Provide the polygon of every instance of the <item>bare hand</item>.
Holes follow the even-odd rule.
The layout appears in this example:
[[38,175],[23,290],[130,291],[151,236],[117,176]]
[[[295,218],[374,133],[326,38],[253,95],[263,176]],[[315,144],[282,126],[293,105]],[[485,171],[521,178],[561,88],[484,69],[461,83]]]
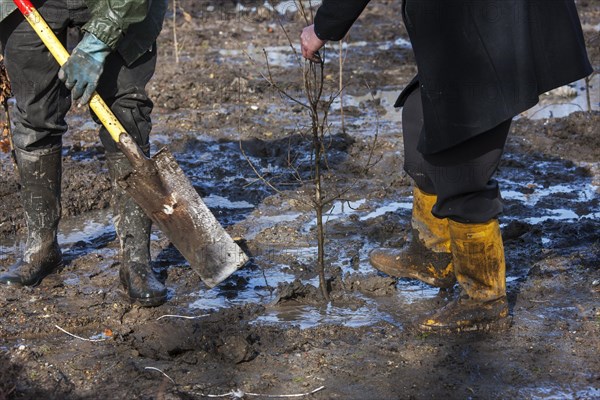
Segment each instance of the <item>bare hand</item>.
[[321,48],[325,45],[326,41],[319,39],[316,34],[314,28],[314,24],[304,28],[301,34],[301,43],[302,55],[307,59],[314,62],[321,62],[321,59],[317,52]]

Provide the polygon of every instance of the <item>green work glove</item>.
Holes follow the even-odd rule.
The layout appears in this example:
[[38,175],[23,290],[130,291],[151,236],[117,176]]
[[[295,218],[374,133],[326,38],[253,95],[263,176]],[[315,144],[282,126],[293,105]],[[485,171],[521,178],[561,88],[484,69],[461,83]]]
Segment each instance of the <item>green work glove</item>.
[[99,80],[102,73],[106,57],[110,54],[111,50],[107,45],[95,36],[88,32],[76,47],[71,55],[61,68],[58,76],[64,83],[67,88],[72,91],[72,97],[75,101],[79,100],[79,105],[83,105],[87,104],[95,91]]

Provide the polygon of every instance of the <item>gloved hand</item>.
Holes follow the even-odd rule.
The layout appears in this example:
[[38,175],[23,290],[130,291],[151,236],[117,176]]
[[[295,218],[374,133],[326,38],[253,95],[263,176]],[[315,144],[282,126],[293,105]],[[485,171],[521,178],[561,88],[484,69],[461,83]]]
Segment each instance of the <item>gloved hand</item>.
[[66,87],[72,91],[72,99],[79,102],[79,106],[87,104],[95,91],[100,77],[102,73],[106,58],[111,52],[110,48],[103,42],[91,33],[87,32],[81,41],[76,47],[71,55],[59,71],[58,77],[64,82]]

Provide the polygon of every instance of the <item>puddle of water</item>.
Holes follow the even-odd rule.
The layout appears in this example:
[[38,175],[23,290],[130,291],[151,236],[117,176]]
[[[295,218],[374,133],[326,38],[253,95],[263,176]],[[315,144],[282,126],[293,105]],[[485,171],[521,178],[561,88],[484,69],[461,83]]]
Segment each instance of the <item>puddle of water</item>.
[[[521,160],[527,156],[521,155],[507,154],[505,158],[517,161],[517,165],[525,165],[529,167],[502,167],[497,175],[504,201],[515,201],[521,203],[527,210],[527,215],[502,215],[502,221],[508,221],[516,219],[533,225],[542,223],[546,221],[574,221],[584,218],[596,219],[600,218],[600,207],[593,201],[599,197],[599,188],[595,183],[594,178],[577,173],[578,166],[569,164],[561,160],[536,162],[535,160]],[[564,176],[564,182],[557,182],[556,176]]]
[[112,219],[112,212],[107,209],[86,213],[83,217],[62,219],[59,227],[58,242],[63,246],[68,246],[80,242],[88,242],[92,239],[105,235],[113,234],[114,230]]
[[[584,79],[575,82],[567,87],[562,88],[558,91],[564,94],[572,91],[572,96],[542,95],[538,104],[520,115],[522,117],[533,119],[558,118],[564,117],[574,112],[594,110],[600,110],[600,75],[596,74],[590,79],[589,88],[586,87],[586,83]],[[590,105],[588,105],[588,89],[589,89]]]
[[574,211],[565,209],[555,209],[550,211],[551,215],[547,215],[540,217],[536,217],[521,219],[522,221],[532,225],[539,224],[543,222],[552,220],[556,221],[575,220],[579,218],[579,217]]
[[[219,55],[223,57],[223,61],[231,62],[234,58],[246,60],[248,56],[257,63],[263,63],[267,60],[270,67],[278,67],[283,68],[300,67],[304,64],[304,60],[301,56],[301,50],[298,43],[293,43],[293,49],[291,45],[277,46],[258,47],[250,45],[244,49],[219,49]],[[342,50],[348,50],[354,48],[361,48],[368,47],[382,51],[390,51],[394,49],[404,49],[412,47],[409,41],[401,38],[392,41],[376,42],[359,41],[355,42],[342,42]],[[335,63],[339,52],[339,45],[335,44],[331,44],[328,51],[326,52],[326,56],[331,63]]]
[[[323,219],[325,223],[333,221],[343,217],[346,218],[353,214],[359,212],[360,207],[366,203],[366,199],[362,199],[355,201],[338,201],[334,202],[332,206],[325,214]],[[303,230],[305,233],[309,232],[316,227],[317,223],[316,217],[306,224]]]
[[[378,117],[392,123],[401,121],[401,113],[400,109],[395,108],[394,105],[402,89],[390,88],[385,88],[387,89],[378,90],[373,93],[368,92],[362,95],[355,96],[344,94],[343,99],[344,107],[355,107],[365,109],[365,114],[374,114],[371,106],[367,107],[363,105],[366,102],[379,101],[379,105],[385,110],[385,114]],[[341,103],[342,101],[338,96],[332,104],[332,110],[337,111],[341,110]]]
[[[401,209],[406,210],[412,210],[412,201],[408,202],[392,202],[388,204],[382,206],[373,211],[366,215],[360,217],[360,220],[363,221],[381,216],[388,212],[395,212]],[[406,198],[408,200],[412,198],[412,196]]]
[[291,68],[297,66],[301,66],[303,62],[299,57],[301,57],[300,46],[277,46],[257,47],[253,45],[249,45],[246,49],[219,49],[219,55],[223,56],[223,61],[236,58],[249,57],[255,62],[261,64],[265,64],[268,62],[269,67]]
[[439,289],[425,284],[415,280],[400,279],[397,286],[398,290],[397,296],[401,302],[409,305],[427,299],[431,299],[437,297]]
[[[599,188],[591,182],[586,182],[583,186],[578,182],[572,184],[560,183],[544,187],[534,182],[530,182],[525,185],[500,178],[499,180],[504,187],[505,184],[509,188],[501,190],[503,199],[517,200],[530,206],[533,206],[544,198],[558,194],[564,194],[575,195],[578,197],[573,201],[580,202],[587,201],[594,198],[597,194]],[[521,188],[526,187],[533,190],[531,193],[524,193],[520,191],[511,189],[517,184]],[[538,169],[542,170],[546,167],[552,168],[556,166],[546,163],[538,163],[534,166]]]
[[552,400],[575,399],[596,399],[600,398],[600,388],[592,387],[581,389],[576,389],[569,387],[561,387],[550,383],[545,386],[541,385],[539,387],[529,388],[523,388],[519,390],[520,398]]
[[[325,223],[333,221],[342,218],[347,218],[353,215],[359,215],[359,220],[363,221],[378,217],[388,212],[395,212],[399,210],[412,210],[412,201],[406,202],[390,202],[379,205],[373,210],[367,203],[367,199],[361,199],[354,201],[335,202],[330,210],[325,214],[324,219]],[[306,224],[303,230],[305,232],[309,232],[316,228],[316,217]],[[413,196],[408,196],[406,200],[411,200]]]
[[202,310],[219,309],[225,308],[234,305],[242,305],[252,301],[256,303],[263,302],[269,303],[275,299],[273,289],[277,287],[278,283],[290,283],[294,281],[295,276],[284,272],[279,268],[269,268],[264,277],[260,270],[240,270],[235,273],[233,278],[229,279],[245,280],[247,283],[241,285],[237,285],[234,290],[226,290],[223,285],[210,289],[202,289],[191,296],[198,299],[191,302],[188,307],[193,310],[198,309]]
[[246,201],[232,201],[224,197],[213,194],[211,194],[203,198],[204,203],[210,208],[214,208],[237,209],[252,209],[256,206]]
[[324,324],[329,324],[342,325],[355,328],[359,327],[372,325],[382,321],[386,321],[398,325],[390,315],[376,310],[373,304],[354,309],[350,309],[346,307],[337,307],[330,305],[321,307],[307,306],[286,306],[278,307],[277,310],[269,310],[252,322],[256,324],[263,323],[272,324],[287,323],[298,326],[302,329],[312,328]]

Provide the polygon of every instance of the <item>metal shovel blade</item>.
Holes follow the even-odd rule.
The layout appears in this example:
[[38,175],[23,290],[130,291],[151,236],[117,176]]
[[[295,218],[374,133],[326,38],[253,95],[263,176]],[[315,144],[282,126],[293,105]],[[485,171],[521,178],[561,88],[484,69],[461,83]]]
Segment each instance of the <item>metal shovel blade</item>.
[[[226,232],[203,202],[186,177],[174,158],[168,151],[164,150],[151,159],[146,157],[133,139],[126,133],[124,128],[108,106],[97,93],[94,93],[89,105],[133,166],[134,172],[119,182],[132,198],[159,227],[181,253],[208,286],[213,287],[225,279],[245,263],[248,258],[241,249]],[[53,56],[61,66],[69,59],[69,53],[29,0],[13,0]]]
[[133,172],[118,182],[152,220],[153,220],[209,287],[213,287],[220,283],[248,261],[248,257],[223,228],[202,200],[185,175],[172,154],[166,149],[162,149],[151,158],[145,156],[129,135],[121,134],[119,146],[132,164]]

